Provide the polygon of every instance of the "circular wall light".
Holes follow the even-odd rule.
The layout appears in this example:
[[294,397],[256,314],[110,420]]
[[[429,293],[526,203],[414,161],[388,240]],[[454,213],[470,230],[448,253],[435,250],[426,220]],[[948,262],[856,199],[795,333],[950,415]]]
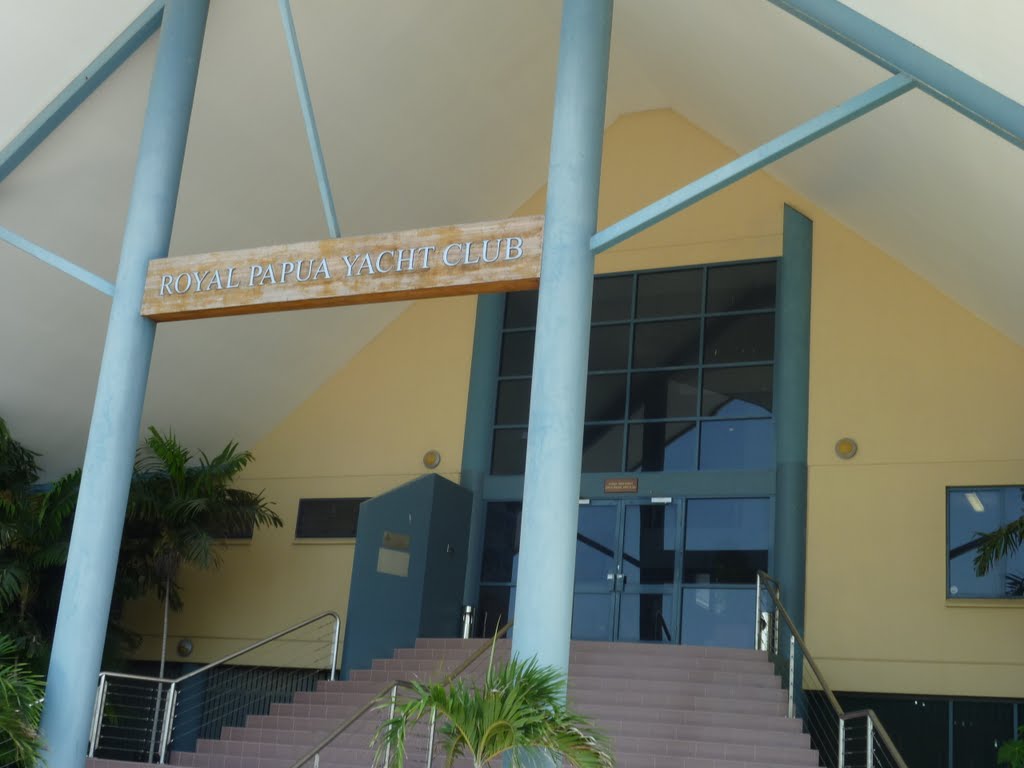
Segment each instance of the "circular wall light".
[[840,458],[846,460],[853,458],[857,454],[858,446],[855,440],[849,437],[843,437],[836,442],[834,447],[836,455]]
[[441,464],[441,454],[436,450],[432,449],[425,453],[422,460],[425,467],[429,469],[435,469]]
[[187,638],[182,638],[177,645],[177,654],[182,657],[187,657],[191,655],[193,651],[193,642]]

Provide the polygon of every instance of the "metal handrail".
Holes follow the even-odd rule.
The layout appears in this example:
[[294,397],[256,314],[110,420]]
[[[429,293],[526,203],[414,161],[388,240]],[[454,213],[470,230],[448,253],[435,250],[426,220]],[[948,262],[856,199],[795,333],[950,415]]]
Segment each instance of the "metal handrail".
[[337,675],[341,620],[340,615],[334,611],[325,611],[255,642],[177,678],[167,678],[115,672],[100,672],[87,756],[94,756],[102,724],[102,713],[104,708],[109,679],[131,680],[154,683],[160,686],[169,685],[168,699],[160,742],[160,755],[159,762],[163,763],[166,756],[166,749],[170,741],[177,690],[180,684],[213,668],[224,665],[237,658],[325,618],[331,617],[334,621],[329,679],[333,681]]
[[[790,632],[791,644],[794,640],[800,648],[804,658],[815,675],[826,697],[840,722],[840,768],[842,768],[842,753],[844,746],[842,735],[845,722],[854,718],[867,716],[869,721],[878,732],[897,764],[899,768],[909,768],[884,727],[873,710],[861,710],[850,713],[845,713],[823,675],[779,596],[780,584],[767,573],[759,570],[757,574],[757,593],[760,594],[762,582],[773,587],[765,590],[771,598],[779,614],[785,622]],[[758,650],[760,650],[760,626],[754,631]],[[792,660],[794,656],[791,651],[790,677],[792,694],[793,667]],[[759,596],[755,608],[760,619]]]
[[[288,768],[300,768],[313,759],[315,767],[319,765],[318,758],[320,753],[368,712],[377,707],[379,702],[387,695],[391,693],[391,716],[393,716],[397,691],[397,687],[412,687],[408,681],[393,680],[352,715],[327,735],[319,742],[291,764]],[[511,621],[497,631],[490,642],[482,645],[443,679],[441,685],[447,685],[467,669],[493,647],[494,641],[506,635],[515,622]],[[434,715],[431,716],[431,728],[433,731]],[[385,758],[385,766],[389,762]]]
[[[863,717],[867,718],[869,735],[873,731],[879,736],[900,768],[908,768],[908,767],[883,724],[872,708],[845,713],[839,717],[842,722]],[[871,737],[869,736],[869,744],[868,751],[870,756],[871,752],[870,744]]]

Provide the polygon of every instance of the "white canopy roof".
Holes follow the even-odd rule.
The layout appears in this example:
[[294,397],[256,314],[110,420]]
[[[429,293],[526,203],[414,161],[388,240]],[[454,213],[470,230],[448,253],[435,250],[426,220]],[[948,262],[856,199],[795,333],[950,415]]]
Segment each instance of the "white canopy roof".
[[[342,228],[350,234],[505,217],[545,181],[560,11],[552,0],[407,0],[399,5],[368,0],[294,0],[295,19]],[[1024,344],[1024,319],[1018,296],[1024,277],[1019,244],[1024,242],[1024,153],[922,93],[914,92],[780,162],[770,171],[1012,338]],[[737,150],[743,152],[889,76],[884,71],[763,0],[619,0],[616,9],[607,121],[643,109],[670,107]],[[217,0],[211,8],[171,250],[173,255],[313,239],[327,236],[276,3],[271,0]],[[158,334],[144,422],[172,426],[189,443],[213,450],[231,437],[251,445],[401,311],[398,304],[167,324]],[[0,185],[0,224],[113,282],[156,43],[156,36],[135,53]],[[41,452],[51,476],[82,461],[110,299],[0,242],[0,360],[0,412],[20,439]],[[148,5],[144,0],[0,0],[0,147],[5,146]],[[1014,0],[937,1],[857,0],[849,5],[1005,94],[1024,103],[1024,76],[1019,43],[1024,5]]]

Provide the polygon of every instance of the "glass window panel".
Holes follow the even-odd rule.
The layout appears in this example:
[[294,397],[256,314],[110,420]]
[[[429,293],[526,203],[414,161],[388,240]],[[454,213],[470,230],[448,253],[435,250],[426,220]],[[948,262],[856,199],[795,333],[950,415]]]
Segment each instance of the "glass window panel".
[[976,575],[973,562],[981,536],[999,527],[1003,518],[1003,489],[978,489],[948,490],[949,581],[948,594],[952,597],[976,597],[1001,596],[1004,568],[1002,562],[983,576]]
[[[354,498],[300,499],[298,507],[295,534],[295,538],[343,538],[356,536],[360,504],[368,499],[364,497]],[[248,538],[253,536],[250,529]]]
[[650,318],[699,314],[701,310],[701,296],[703,276],[703,269],[691,269],[642,273],[638,275],[637,302],[636,317],[641,318]]
[[527,430],[523,428],[500,428],[494,430],[494,435],[491,468],[493,475],[519,475],[525,473],[525,465]]
[[700,321],[696,319],[641,323],[635,326],[633,361],[634,368],[650,368],[680,366],[697,364],[699,360],[700,335]]
[[623,370],[628,367],[629,353],[629,325],[614,325],[612,326],[596,326],[591,329],[589,349],[589,370],[593,371],[602,370]]
[[773,423],[771,419],[748,419],[750,420],[704,421],[701,426],[700,456],[699,465],[701,470],[724,469],[768,469],[773,466],[775,459],[775,439]]
[[632,374],[630,389],[630,410],[629,415],[631,419],[658,419],[696,416],[697,406],[698,372],[694,370],[678,370]]
[[698,499],[688,501],[685,522],[683,564],[684,571],[683,580],[687,583],[754,583],[757,570],[767,570],[770,535],[770,506],[767,498],[754,499]]
[[629,427],[626,471],[683,471],[696,469],[696,453],[697,431],[695,422],[690,421],[669,422],[631,423]]
[[622,451],[623,429],[621,424],[614,425],[592,425],[584,427],[583,442],[582,472],[617,472],[622,470]]
[[587,585],[600,590],[608,588],[608,574],[615,574],[616,551],[617,505],[595,504],[581,506],[579,512],[576,548],[576,565],[574,575],[574,583],[579,586]]
[[755,590],[705,587],[688,587],[683,589],[682,623],[682,643],[689,645],[744,648],[750,647],[750,615],[755,611]]
[[595,278],[593,287],[592,322],[600,322],[620,320],[629,320],[632,308],[632,294],[633,278],[632,274]]
[[709,364],[766,361],[772,360],[774,355],[774,313],[740,315],[708,318],[705,322],[704,353],[704,363]]
[[537,309],[538,291],[523,291],[511,292],[506,295],[504,325],[505,329],[514,328],[526,328],[535,326]]
[[622,562],[627,588],[643,585],[671,585],[674,579],[676,544],[676,507],[672,505],[644,505],[628,504],[625,509]]
[[707,312],[711,313],[774,308],[776,296],[776,261],[711,267],[708,271],[707,302]]
[[625,593],[620,595],[618,637],[619,642],[673,642],[673,634],[670,627],[672,620],[672,596],[668,594],[635,594]]
[[626,398],[626,374],[592,374],[588,376],[587,385],[585,411],[585,421],[621,421],[624,417]]
[[1013,729],[1014,721],[1012,703],[1005,702],[953,700],[953,764],[958,768],[989,768],[996,765],[997,752],[1001,743],[1014,737]]
[[597,594],[575,593],[573,603],[571,637],[575,640],[585,640],[608,641],[612,639],[611,630],[612,594]]
[[514,616],[515,588],[506,586],[480,586],[477,610],[475,618],[475,632],[478,637],[493,637],[495,632],[510,621]]
[[522,506],[520,502],[488,502],[480,580],[484,582],[493,582],[514,583],[516,579],[518,560]]
[[511,424],[525,425],[528,421],[531,384],[531,379],[514,379],[499,382],[497,396],[495,422],[502,425]]
[[503,335],[501,357],[499,368],[499,376],[532,375],[535,333],[531,331],[523,331],[521,332],[508,332]]
[[773,378],[773,366],[746,366],[737,368],[718,368],[704,370],[701,412],[703,416],[712,416],[736,418],[745,417],[772,416]]

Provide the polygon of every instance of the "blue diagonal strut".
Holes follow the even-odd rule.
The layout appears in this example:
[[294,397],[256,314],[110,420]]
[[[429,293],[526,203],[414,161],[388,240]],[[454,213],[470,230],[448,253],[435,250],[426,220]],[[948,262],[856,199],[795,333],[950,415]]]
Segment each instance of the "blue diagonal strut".
[[109,296],[113,296],[114,286],[108,281],[20,236],[4,227],[0,227],[0,239],[47,264],[58,269],[85,284]]
[[0,149],[0,182],[5,178],[93,92],[160,27],[165,1],[157,0],[151,4],[65,88],[7,146]]
[[915,87],[914,81],[906,75],[897,75],[885,81],[791,130],[699,179],[666,196],[597,233],[591,239],[591,248],[595,254],[610,248],[643,230],[680,211],[865,114],[887,103]]
[[768,0],[773,4],[889,71],[909,75],[920,89],[1018,147],[1024,149],[1024,106],[863,15],[837,0]]
[[279,0],[279,6],[290,56],[296,88],[299,99],[317,180],[330,235],[337,239],[341,234],[316,124],[298,42],[289,0]]

